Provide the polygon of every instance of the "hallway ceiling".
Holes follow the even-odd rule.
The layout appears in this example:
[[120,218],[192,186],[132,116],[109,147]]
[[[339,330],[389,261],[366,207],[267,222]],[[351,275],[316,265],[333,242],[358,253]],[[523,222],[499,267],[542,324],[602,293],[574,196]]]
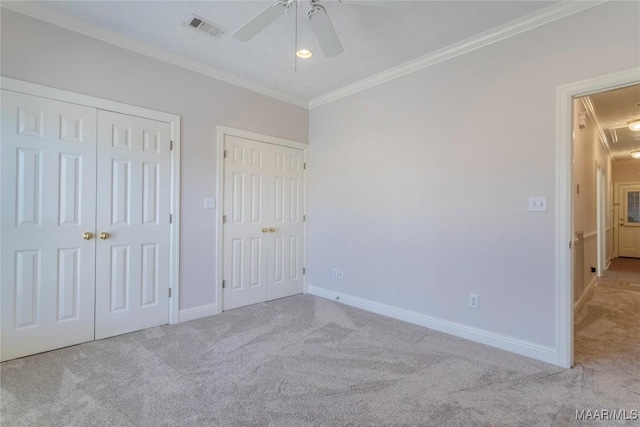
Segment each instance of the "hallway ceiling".
[[640,150],[640,132],[629,130],[627,123],[628,121],[640,119],[640,84],[627,87],[589,95],[595,111],[606,133],[611,151],[615,159],[619,160],[626,159],[631,159],[630,151]]
[[[297,70],[294,63],[296,24],[296,9],[291,9],[248,42],[237,41],[231,34],[248,20],[265,8],[271,1],[40,1],[30,3],[63,15],[185,57],[302,100],[309,100],[500,26],[553,5],[559,1],[382,1],[322,0],[344,48],[344,53],[330,59],[323,55],[305,17],[308,1],[301,1],[297,10],[297,48],[308,48],[315,54],[308,60],[297,60]],[[193,13],[227,29],[220,39],[196,31],[185,25]]]

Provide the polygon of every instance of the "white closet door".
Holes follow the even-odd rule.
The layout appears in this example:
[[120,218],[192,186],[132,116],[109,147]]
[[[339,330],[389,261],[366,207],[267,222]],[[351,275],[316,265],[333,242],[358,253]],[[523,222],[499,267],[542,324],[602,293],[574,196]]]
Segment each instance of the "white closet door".
[[96,340],[168,323],[170,236],[170,127],[168,123],[100,110],[98,114],[98,181],[96,273]]
[[304,191],[304,155],[302,150],[226,135],[225,139],[224,194],[223,260],[223,274],[225,285],[223,292],[223,311],[229,309],[298,294],[303,291],[304,226],[303,221]]
[[2,104],[1,261],[1,359],[6,360],[87,341],[94,340],[94,302],[95,234],[96,144],[96,109],[2,90]]
[[272,181],[272,166],[269,161],[271,147],[267,144],[226,135],[225,140],[226,154],[224,176],[224,213],[225,218],[223,236],[223,267],[225,282],[223,293],[223,311],[247,305],[265,301],[267,293],[266,287],[267,275],[267,232],[262,230],[267,230],[270,224],[267,218],[270,209],[266,204],[272,199],[270,181]]
[[270,206],[272,211],[269,216],[272,232],[269,238],[269,262],[267,300],[271,300],[302,293],[303,289],[304,239],[303,209],[304,203],[304,159],[302,150],[277,145],[273,145],[268,160],[273,171],[273,179],[269,181],[273,188],[273,202]]

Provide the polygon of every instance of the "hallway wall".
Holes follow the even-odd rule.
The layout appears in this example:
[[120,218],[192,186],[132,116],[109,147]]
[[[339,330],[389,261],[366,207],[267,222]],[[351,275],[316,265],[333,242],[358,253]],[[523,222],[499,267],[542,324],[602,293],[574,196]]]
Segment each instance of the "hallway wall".
[[[581,275],[579,271],[574,271],[574,302],[580,299],[590,282],[596,280],[596,273],[591,271],[591,267],[597,267],[597,187],[596,163],[600,165],[605,172],[607,179],[607,200],[610,202],[613,189],[612,184],[612,158],[600,139],[595,125],[589,115],[584,129],[580,129],[579,124],[579,115],[587,111],[580,99],[575,99],[573,111],[573,176],[574,232],[582,231],[584,235],[584,259]],[[578,250],[573,250],[574,266],[578,265]],[[606,222],[607,231],[611,229],[611,215],[607,215]],[[610,256],[610,251],[607,255],[607,260]],[[578,249],[578,245],[573,246]],[[608,236],[612,235],[609,231]]]

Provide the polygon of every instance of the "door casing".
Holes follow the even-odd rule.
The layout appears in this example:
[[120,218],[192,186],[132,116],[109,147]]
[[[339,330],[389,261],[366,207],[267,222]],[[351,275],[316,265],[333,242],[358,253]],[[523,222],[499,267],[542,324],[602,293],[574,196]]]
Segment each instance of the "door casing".
[[640,66],[627,70],[556,87],[556,179],[555,192],[556,196],[555,239],[555,332],[556,365],[567,368],[573,367],[573,268],[572,253],[569,244],[573,238],[573,199],[572,164],[573,98],[640,83]]
[[[216,148],[217,160],[216,164],[217,174],[217,181],[216,198],[218,202],[216,224],[216,272],[215,299],[218,313],[222,312],[223,252],[223,240],[222,236],[223,230],[224,196],[224,146],[225,136],[233,136],[278,145],[299,149],[303,151],[303,157],[305,165],[304,170],[304,187],[303,214],[307,216],[308,184],[308,170],[306,166],[308,161],[308,144],[276,137],[219,125],[217,128],[217,143]],[[305,242],[303,250],[303,261],[306,272],[308,248],[308,244],[307,221],[303,222],[304,230]],[[303,293],[307,293],[307,275],[303,274]]]
[[179,323],[179,297],[180,293],[179,284],[180,198],[180,116],[139,107],[91,96],[49,87],[6,77],[0,75],[0,88],[11,91],[85,106],[102,110],[113,111],[129,115],[165,122],[171,124],[171,139],[173,147],[171,154],[171,180],[170,191],[171,195],[170,208],[172,219],[170,230],[170,276],[169,281],[171,292],[171,298],[169,298],[169,324]]

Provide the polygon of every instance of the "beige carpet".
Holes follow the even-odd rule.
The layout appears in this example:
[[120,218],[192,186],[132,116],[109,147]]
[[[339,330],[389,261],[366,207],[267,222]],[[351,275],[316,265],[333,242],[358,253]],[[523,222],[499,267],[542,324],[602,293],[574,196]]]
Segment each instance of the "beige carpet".
[[[594,294],[624,292],[632,299],[600,307],[589,303],[577,331],[578,366],[572,370],[556,368],[551,365],[307,295],[303,295],[235,310],[213,317],[171,326],[165,326],[3,363],[1,369],[1,421],[3,426],[436,426],[461,426],[616,425],[616,422],[576,422],[575,410],[618,409],[640,409],[637,318],[618,314],[630,307],[637,315],[640,293],[599,289]],[[619,332],[628,326],[630,332]]]

